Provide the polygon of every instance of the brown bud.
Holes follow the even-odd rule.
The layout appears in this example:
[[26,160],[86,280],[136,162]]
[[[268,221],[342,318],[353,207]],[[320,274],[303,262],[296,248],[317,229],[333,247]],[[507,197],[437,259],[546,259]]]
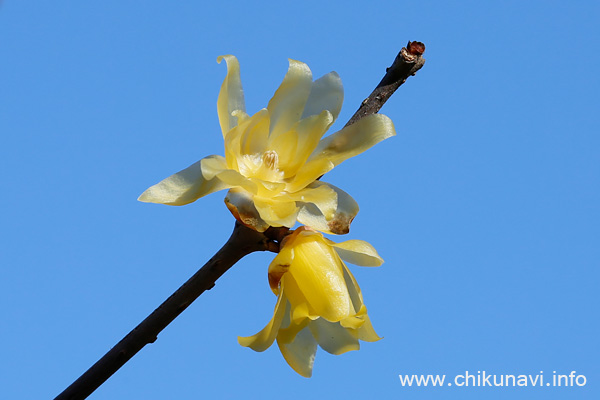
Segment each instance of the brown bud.
[[419,56],[423,54],[425,50],[425,45],[421,42],[415,41],[413,42],[409,41],[406,47],[408,52],[412,55],[414,55]]

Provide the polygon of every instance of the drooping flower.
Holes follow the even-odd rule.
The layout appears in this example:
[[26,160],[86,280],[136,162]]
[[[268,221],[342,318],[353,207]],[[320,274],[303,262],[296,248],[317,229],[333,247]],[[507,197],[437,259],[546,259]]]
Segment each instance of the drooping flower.
[[357,282],[342,259],[354,264],[364,266],[379,266],[384,262],[372,246],[366,242],[358,240],[350,240],[340,243],[336,243],[323,237],[320,233],[301,226],[282,241],[281,250],[269,267],[269,283],[273,292],[278,296],[273,317],[266,327],[254,336],[238,338],[239,343],[256,351],[264,351],[276,340],[282,354],[289,365],[299,374],[306,377],[311,377],[314,359],[318,345],[331,354],[341,354],[351,350],[359,350],[359,340],[368,341],[376,341],[380,339],[373,329]]
[[238,60],[232,55],[219,57],[217,61],[227,60],[228,73],[221,87],[217,104],[219,119],[225,143],[225,156],[211,155],[149,188],[139,197],[139,201],[175,205],[185,205],[217,190],[230,189],[225,200],[228,207],[237,219],[261,233],[270,226],[292,227],[296,220],[324,232],[340,234],[348,232],[350,223],[358,211],[358,205],[347,193],[332,185],[317,179],[345,160],[361,153],[380,141],[396,134],[391,119],[379,114],[368,116],[349,126],[322,139],[323,135],[339,115],[343,99],[343,88],[339,76],[334,71],[313,82],[311,70],[302,62],[291,60],[287,74],[266,108],[250,116],[245,111],[245,103],[240,77]]

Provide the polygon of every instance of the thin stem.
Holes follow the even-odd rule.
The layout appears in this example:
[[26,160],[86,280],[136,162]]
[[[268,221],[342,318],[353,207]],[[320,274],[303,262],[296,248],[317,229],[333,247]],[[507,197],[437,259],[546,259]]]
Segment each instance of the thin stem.
[[422,56],[425,50],[425,45],[420,42],[409,42],[406,47],[403,47],[390,67],[386,69],[386,74],[378,85],[369,96],[364,100],[359,108],[345,126],[349,126],[365,116],[377,113],[397,89],[411,76],[415,75],[418,70],[424,65],[425,60]]
[[55,398],[55,400],[74,400],[86,398],[147,344],[155,342],[158,334],[180,314],[198,297],[206,290],[212,289],[217,279],[244,256],[256,251],[274,250],[273,244],[265,234],[257,232],[236,222],[232,235],[222,248],[196,273],[154,311],[71,385]]

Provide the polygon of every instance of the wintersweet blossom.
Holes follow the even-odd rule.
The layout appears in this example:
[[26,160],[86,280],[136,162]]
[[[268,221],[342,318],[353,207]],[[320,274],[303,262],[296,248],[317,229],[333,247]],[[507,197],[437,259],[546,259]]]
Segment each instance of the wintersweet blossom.
[[340,243],[336,243],[323,237],[320,233],[301,226],[282,241],[281,250],[270,265],[268,275],[271,289],[278,297],[273,317],[266,327],[254,336],[238,338],[239,343],[256,351],[264,351],[277,339],[278,346],[287,363],[299,374],[306,377],[311,377],[314,359],[318,345],[331,354],[341,354],[351,350],[359,350],[359,340],[372,342],[380,339],[374,330],[368,317],[359,286],[343,260],[360,266],[379,266],[384,262],[369,243],[358,240],[350,240]]
[[172,205],[185,205],[218,190],[229,189],[225,202],[233,215],[244,224],[262,232],[270,226],[292,227],[296,220],[324,232],[340,234],[348,232],[350,223],[358,211],[358,206],[351,196],[332,185],[317,179],[345,160],[366,150],[375,144],[395,134],[394,127],[389,117],[378,114],[369,116],[327,137],[321,138],[339,115],[343,99],[343,88],[338,73],[332,72],[314,81],[307,64],[289,59],[289,70],[267,107],[250,116],[246,113],[238,60],[232,55],[218,57],[217,61],[226,60],[228,71],[218,98],[218,114],[225,145],[225,156],[211,155],[149,188],[139,197],[139,201]]

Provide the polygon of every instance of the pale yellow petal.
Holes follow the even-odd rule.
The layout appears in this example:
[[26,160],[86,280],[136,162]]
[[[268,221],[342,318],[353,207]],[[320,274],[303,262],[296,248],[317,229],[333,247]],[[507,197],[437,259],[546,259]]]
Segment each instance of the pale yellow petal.
[[258,189],[257,196],[267,198],[280,198],[286,200],[290,200],[285,192],[286,184],[282,182],[269,182],[261,179],[253,178],[251,180],[257,185]]
[[218,116],[224,138],[233,127],[237,125],[237,119],[231,114],[237,110],[245,111],[245,104],[243,91],[240,76],[240,70],[239,63],[236,57],[231,55],[217,57],[218,64],[225,58],[227,65],[227,74],[221,87],[217,103]]
[[374,342],[379,340],[383,338],[378,336],[373,327],[370,320],[369,316],[365,314],[364,318],[364,322],[362,326],[358,330],[358,338],[363,341],[370,342]]
[[164,204],[169,205],[183,205],[191,203],[199,198],[216,191],[228,188],[227,184],[217,179],[208,180],[204,178],[201,165],[202,160],[195,163],[189,167],[177,173],[170,176],[157,184],[150,187],[139,196],[138,200],[143,202]]
[[304,377],[311,377],[315,357],[317,348],[317,343],[310,332],[309,328],[305,327],[296,335],[295,340],[291,343],[285,344],[278,341],[278,345],[281,352],[287,363],[299,374]]
[[268,198],[255,196],[253,200],[256,208],[260,215],[260,217],[270,225],[276,227],[281,226],[292,227],[295,223],[298,212],[298,208],[295,201],[278,201]]
[[295,159],[298,143],[298,133],[293,130],[289,130],[278,135],[271,136],[268,141],[267,148],[269,150],[275,151],[278,156],[278,169],[284,172],[284,178],[292,174],[290,167],[295,165]]
[[343,87],[340,77],[336,72],[330,72],[312,83],[311,91],[303,113],[302,118],[320,114],[324,110],[329,111],[333,116],[333,120],[337,119],[342,107],[344,94]]
[[335,133],[324,138],[319,144],[309,159],[309,161],[316,160],[324,158],[330,161],[336,166],[345,160],[361,153],[383,140],[395,135],[395,130],[392,121],[386,116],[379,114],[375,114],[363,118],[351,125]]
[[254,154],[263,153],[266,149],[269,132],[270,121],[269,114],[267,109],[262,109],[253,115],[248,122],[248,125],[244,127],[244,132],[241,138],[241,154]]
[[224,157],[219,155],[213,155],[206,157],[200,161],[201,165],[202,175],[206,180],[210,180],[214,178],[218,174],[222,172],[227,169],[227,163]]
[[330,220],[334,218],[338,203],[338,196],[336,191],[329,185],[323,182],[315,182],[308,187],[297,192],[288,194],[289,198],[295,201],[306,203],[311,203],[315,205],[326,219]]
[[293,260],[294,251],[291,246],[280,246],[281,248],[279,252],[270,264],[268,268],[268,278],[270,287],[272,291],[276,294],[280,294],[280,282],[284,274],[288,272],[290,266]]
[[352,319],[341,322],[341,325],[352,326],[358,329],[353,332],[359,339],[364,341],[373,342],[381,339],[374,330],[367,312],[367,308],[364,304],[362,294],[355,278],[350,271],[348,267],[344,263],[343,267],[344,273],[344,278],[356,313],[355,315],[360,321],[352,321]]
[[287,131],[299,121],[310,93],[312,84],[312,74],[308,66],[301,62],[290,59],[288,71],[283,81],[268,104],[268,108],[271,120],[271,126],[270,131],[272,136],[276,136]]
[[[364,321],[364,315],[360,315],[356,315],[350,316],[342,320],[340,320],[340,325],[343,327],[352,331],[355,331],[363,325]],[[366,314],[366,307],[364,307],[365,312]]]
[[360,346],[357,337],[349,330],[343,327],[337,322],[331,322],[327,321],[322,318],[320,318],[310,322],[309,327],[315,339],[321,348],[332,354],[337,355],[353,350],[359,350]]
[[231,188],[229,191],[225,199],[226,206],[238,221],[242,222],[245,225],[259,232],[263,232],[270,226],[261,217],[254,204],[252,194],[240,188]]
[[232,127],[224,139],[225,156],[227,163],[229,169],[240,171],[239,159],[242,157],[242,140],[247,128],[252,124],[254,120],[246,115],[244,111],[233,111],[233,116],[237,118],[238,123],[236,126]]
[[353,306],[354,313],[366,312],[361,291],[357,281],[349,269],[346,264],[343,263],[344,280],[350,297],[352,302]]
[[340,234],[345,234],[349,232],[350,224],[359,210],[358,205],[352,197],[342,190],[330,184],[318,181],[307,187],[314,187],[320,185],[326,185],[334,190],[337,194],[337,206],[331,218],[327,218],[316,205],[307,202],[302,204],[297,219],[300,223],[325,233]]
[[294,319],[292,315],[291,322],[287,328],[280,329],[277,338],[278,343],[284,344],[288,344],[293,342],[298,333],[308,325],[311,320],[307,318],[298,319]]
[[256,184],[246,177],[238,172],[230,169],[226,169],[216,174],[215,178],[221,181],[227,185],[227,187],[239,187],[250,193],[255,194],[258,192],[258,188]]
[[350,240],[339,243],[330,242],[342,259],[353,264],[361,266],[379,266],[384,262],[372,245],[367,242],[360,240]]
[[[311,315],[309,314],[306,296],[299,287],[293,277],[289,273],[289,266],[287,272],[281,278],[281,285],[285,286],[286,296],[291,303],[292,313],[296,312],[295,316],[291,314],[289,318],[295,317],[296,321],[307,318]],[[278,273],[277,269],[272,272],[270,268],[270,273]],[[296,253],[292,248],[292,256]],[[280,268],[286,266],[280,265]]]
[[317,315],[311,315],[308,302],[303,302],[295,305],[292,309],[291,318],[291,322],[295,324],[299,324],[308,319],[313,319],[317,318]]
[[304,188],[314,182],[320,177],[334,168],[335,165],[327,159],[322,158],[309,161],[301,166],[292,179],[286,186],[286,190],[291,193],[296,192]]
[[294,246],[294,257],[288,273],[283,276],[288,297],[293,307],[307,302],[310,315],[322,317],[330,321],[339,321],[353,313],[353,306],[346,285],[341,261],[328,245],[323,242],[321,236],[321,240],[314,240]]
[[255,335],[247,337],[238,337],[239,344],[245,347],[249,347],[255,351],[262,352],[271,346],[277,336],[279,330],[287,307],[287,299],[283,296],[279,296],[275,307],[274,314],[268,325]]
[[316,147],[322,137],[333,122],[333,116],[329,111],[325,110],[320,113],[300,120],[292,130],[297,133],[297,144],[295,154],[287,161],[285,169],[285,178],[292,178],[304,164]]

